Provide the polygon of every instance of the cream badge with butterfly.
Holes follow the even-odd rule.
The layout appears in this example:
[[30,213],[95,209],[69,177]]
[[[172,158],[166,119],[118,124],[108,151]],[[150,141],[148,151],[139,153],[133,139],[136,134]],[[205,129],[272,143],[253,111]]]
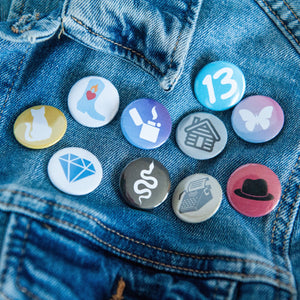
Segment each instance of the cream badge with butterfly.
[[41,149],[46,148],[54,144],[60,140],[65,133],[67,127],[67,123],[66,119],[64,115],[61,111],[54,107],[45,105],[40,105],[29,108],[20,114],[16,120],[14,126],[14,133],[15,137],[19,143],[28,148],[35,149]]
[[266,142],[274,138],[281,130],[283,126],[284,120],[284,116],[283,111],[279,104],[271,98],[264,96],[256,95],[258,96],[251,96],[245,99],[238,104],[233,111],[231,119],[233,128],[237,135],[243,139],[249,142],[254,143],[261,143]]

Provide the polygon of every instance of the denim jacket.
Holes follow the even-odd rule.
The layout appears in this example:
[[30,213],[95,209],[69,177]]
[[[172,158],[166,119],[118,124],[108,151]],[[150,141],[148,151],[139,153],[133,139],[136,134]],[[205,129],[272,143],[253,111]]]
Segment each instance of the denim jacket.
[[[0,295],[1,299],[135,299],[261,299],[300,299],[299,135],[300,65],[300,5],[298,0],[228,0],[224,1],[180,0],[115,0],[92,1],[76,0],[6,0],[0,2],[0,129],[1,145],[0,160]],[[228,61],[240,67],[245,75],[247,84],[245,96],[264,95],[274,99],[283,107],[285,122],[283,129],[277,137],[265,144],[251,144],[240,139],[234,132],[230,122],[231,110],[213,113],[224,122],[228,132],[228,142],[223,152],[215,158],[201,161],[186,156],[176,145],[175,130],[180,120],[189,113],[199,111],[210,112],[196,101],[193,91],[193,82],[200,69],[208,63],[219,60]],[[226,198],[226,184],[231,173],[240,166],[249,163],[264,164],[276,173],[281,183],[282,195],[278,206],[267,216],[256,218],[243,216],[233,209]],[[161,162],[169,171],[172,185],[170,195],[162,205],[150,211],[132,209],[122,200],[119,190],[119,176],[125,165],[139,157],[151,157]],[[67,101],[69,90],[79,79],[92,75],[104,77],[115,85],[120,95],[120,109],[113,121],[104,127],[90,128],[82,126],[73,119],[68,110]],[[65,147],[81,147],[93,153],[103,165],[103,180],[96,190],[85,196],[72,196],[59,191],[50,183],[47,174],[47,164],[53,153]],[[163,104],[169,111],[173,124],[171,136],[165,144],[155,150],[141,150],[128,143],[121,132],[120,121],[121,113],[128,104],[137,98],[152,98]],[[178,219],[173,212],[171,201],[173,191],[182,179],[194,173],[206,173],[218,179],[223,191],[223,199],[219,211],[210,219],[200,224],[188,224]],[[21,112],[34,105],[51,105],[61,110],[67,118],[68,126],[65,136],[56,144],[46,149],[34,150],[22,147],[13,136],[13,123]]]

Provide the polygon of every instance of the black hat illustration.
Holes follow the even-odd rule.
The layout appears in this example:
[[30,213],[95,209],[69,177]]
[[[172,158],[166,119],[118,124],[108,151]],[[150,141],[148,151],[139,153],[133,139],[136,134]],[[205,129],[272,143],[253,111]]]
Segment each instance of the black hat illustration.
[[246,179],[243,184],[242,189],[237,189],[233,192],[237,195],[241,197],[254,200],[263,201],[271,200],[275,197],[272,194],[268,193],[268,191],[267,182],[263,179],[251,180],[253,179]]

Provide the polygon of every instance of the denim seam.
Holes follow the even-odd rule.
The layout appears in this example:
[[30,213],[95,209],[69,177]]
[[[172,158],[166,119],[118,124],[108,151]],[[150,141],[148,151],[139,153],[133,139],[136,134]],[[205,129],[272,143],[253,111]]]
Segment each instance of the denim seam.
[[8,297],[5,293],[4,295],[4,292],[0,291],[0,295],[1,295],[7,300],[13,300],[13,299]]
[[20,17],[24,12],[25,6],[27,0],[24,0],[20,8],[19,15],[20,13]]
[[[172,51],[170,63],[166,71],[162,72],[156,65],[139,52],[123,45],[112,40],[100,34],[95,32],[89,27],[75,17],[71,15],[71,18],[77,23],[86,29],[92,34],[97,36],[107,41],[123,48],[129,51],[145,60],[148,64],[157,70],[161,75],[161,76],[165,76],[172,66],[174,61],[174,57],[175,53],[180,41],[184,29],[183,25],[182,28],[179,34],[174,47]],[[191,0],[188,5],[187,9],[185,13],[184,23],[187,23],[188,12],[189,12],[191,8],[192,0]],[[170,86],[166,91],[170,90],[173,86],[177,79],[177,76],[176,76]]]
[[217,279],[216,284],[216,285],[214,289],[213,294],[214,299],[218,298],[217,297],[217,293],[219,289],[219,282]]
[[285,0],[283,0],[283,1],[286,6],[291,12],[300,23],[300,19],[294,11],[290,6]]
[[87,30],[92,34],[101,38],[104,40],[109,42],[120,47],[124,48],[124,49],[129,51],[143,59],[151,66],[157,70],[162,76],[164,76],[163,72],[153,63],[142,54],[137,51],[125,46],[110,39],[98,33],[94,32],[91,28],[84,24],[84,23],[73,16],[71,14],[71,18],[77,23],[83,27]]
[[[292,205],[290,212],[289,219],[288,223],[286,225],[287,229],[286,227],[284,238],[282,251],[283,253],[283,255],[286,247],[286,245],[288,241],[287,236],[288,236],[289,226],[291,222],[292,217],[295,209],[296,209],[296,200],[299,194],[299,190],[298,190],[294,199],[295,200]],[[300,188],[299,185],[298,188]]]
[[11,225],[12,230],[11,231],[8,237],[8,241],[7,252],[5,254],[4,261],[5,259],[4,266],[1,276],[0,281],[0,287],[2,288],[4,284],[5,280],[6,274],[9,268],[9,262],[8,264],[9,257],[9,253],[12,247],[12,235],[14,234],[17,224],[15,221],[15,223]]
[[[104,245],[121,254],[149,263],[167,268],[173,270],[177,270],[190,273],[203,274],[201,275],[208,274],[216,274],[225,275],[240,276],[243,278],[257,278],[257,277],[271,280],[279,285],[286,287],[288,289],[293,289],[293,285],[285,283],[279,279],[275,279],[271,277],[265,275],[257,274],[251,274],[253,275],[237,272],[217,271],[206,271],[178,266],[170,265],[139,256],[130,252],[121,249],[101,239],[94,234],[88,230],[79,226],[66,221],[61,220],[55,217],[45,214],[34,212],[37,216],[62,224],[80,231],[84,233],[90,237],[97,242]],[[9,203],[3,203],[4,205],[22,209],[28,212],[33,212],[30,209],[21,207],[21,206]],[[269,267],[273,269],[275,268]]]
[[[289,289],[293,289],[292,284],[287,284],[278,279],[273,278],[265,275],[257,274],[247,274],[239,272],[217,271],[206,271],[195,269],[183,267],[176,266],[163,263],[146,258],[121,249],[101,239],[94,234],[88,230],[79,226],[66,221],[61,220],[57,218],[45,214],[35,213],[36,215],[62,224],[80,231],[86,234],[94,240],[101,244],[102,244],[116,251],[117,252],[127,256],[135,258],[139,260],[170,269],[177,270],[190,273],[205,274],[215,274],[226,275],[239,276],[243,278],[257,278],[257,277],[266,279],[270,279],[274,282]],[[31,212],[31,209],[26,209],[14,204],[6,203],[7,206],[11,206],[24,209],[23,210]]]
[[[169,71],[173,64],[175,53],[175,52],[177,48],[183,32],[184,28],[184,26],[183,25],[180,33],[181,34],[179,34],[174,48],[172,52],[170,63],[167,70],[166,71],[164,75]],[[192,9],[191,8],[192,0],[191,0],[188,5],[185,15],[184,22],[182,23],[187,23],[188,12]],[[176,75],[173,81],[170,85],[170,87],[165,91],[171,90],[173,86],[177,79],[177,77]]]
[[[96,218],[91,215],[68,206],[55,203],[46,200],[24,192],[13,190],[0,189],[0,192],[8,191],[14,194],[17,194],[37,200],[47,205],[53,206],[58,208],[65,209],[83,216],[95,222],[107,231],[117,235],[118,236],[123,239],[125,239],[135,243],[139,245],[148,247],[148,248],[167,253],[174,255],[190,258],[198,260],[213,260],[217,259],[229,262],[242,262],[259,264],[266,267],[273,269],[277,272],[285,274],[290,276],[289,272],[281,269],[276,266],[277,265],[273,266],[267,263],[256,260],[237,258],[233,258],[218,256],[200,256],[183,253],[165,249],[148,244],[134,239],[124,235],[115,230],[108,227]],[[41,215],[43,214],[38,213],[28,208],[25,208],[21,206],[0,201],[3,205],[10,206],[18,207],[36,214]]]
[[26,56],[30,48],[30,46],[28,46],[28,47],[19,63],[16,73],[13,78],[13,81],[8,91],[4,102],[1,109],[0,116],[0,121],[1,119],[7,103],[9,99],[11,92],[14,86],[17,79],[17,77],[22,66]]
[[272,227],[271,244],[275,243],[274,242],[275,234],[275,232],[277,225],[278,221],[278,217],[280,213],[281,209],[283,205],[283,201],[287,196],[287,194],[286,193],[292,182],[292,180],[291,180],[295,172],[300,160],[300,156],[298,156],[298,158],[294,166],[290,176],[288,180],[288,183],[283,193],[282,200],[281,198],[281,203],[277,211],[274,222],[273,229]]
[[[19,30],[19,26],[18,22],[19,23],[21,23],[26,17],[26,15],[22,15],[17,22],[13,24],[10,28],[13,33],[17,34],[21,33],[21,34],[27,31],[29,31],[35,26],[35,22],[34,20],[29,23],[31,23],[29,26],[28,24],[21,26],[20,27],[22,27],[26,29],[24,29]],[[39,13],[35,13],[31,16],[35,17],[35,20],[38,21],[40,16],[40,14]],[[26,28],[26,25],[28,25],[28,27]]]
[[296,43],[300,46],[300,42],[297,38],[290,30],[283,21],[272,8],[265,0],[262,0],[265,5],[266,5],[269,10],[280,22],[288,32],[292,36]]
[[41,300],[40,298],[30,291],[25,287],[21,285],[20,280],[21,273],[23,272],[23,268],[26,250],[26,245],[28,240],[30,228],[31,228],[31,222],[28,222],[26,226],[21,253],[17,270],[16,283],[16,285],[21,292],[31,299],[37,300]]
[[229,288],[227,290],[228,294],[227,295],[226,300],[232,300],[233,297],[232,296],[230,293],[230,292],[232,289],[236,289],[237,282],[236,284],[236,282],[232,282],[230,283],[229,284]]

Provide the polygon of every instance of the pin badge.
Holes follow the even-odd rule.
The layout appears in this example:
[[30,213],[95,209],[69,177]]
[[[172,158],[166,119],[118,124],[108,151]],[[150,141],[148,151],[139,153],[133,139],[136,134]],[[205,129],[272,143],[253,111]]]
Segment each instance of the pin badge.
[[103,172],[101,164],[95,156],[90,152],[81,148],[71,147],[62,149],[55,153],[51,158],[48,164],[48,175],[53,185],[63,192],[73,195],[85,195],[97,188],[101,181]]
[[216,179],[208,174],[203,174],[201,173],[192,175],[186,178],[179,183],[174,192],[172,202],[174,211],[178,218],[179,218],[183,221],[190,223],[199,223],[205,221],[213,216],[218,210],[222,200],[222,190],[220,185]]
[[151,209],[157,207],[165,201],[169,193],[170,187],[170,180],[168,171],[161,163],[154,159],[150,158],[139,158],[129,163],[122,172],[120,179],[120,191],[125,201],[131,206],[141,209]]
[[230,204],[239,212],[244,215],[251,217],[258,217],[263,216],[271,212],[278,204],[281,194],[281,184],[276,174],[272,170],[265,166],[260,164],[246,164],[234,171],[230,177],[227,184],[227,194]]
[[170,116],[167,110],[163,105],[152,99],[138,99],[129,104],[122,113],[121,120],[121,128],[124,135],[131,144],[142,149],[153,149],[162,145],[168,138],[171,132],[172,124]]
[[217,61],[208,64],[202,69],[200,71],[196,77],[194,87],[195,94],[198,100],[201,104],[209,109],[216,111],[221,111],[229,109],[238,103],[242,98],[244,94],[246,85],[244,76],[241,70],[235,65],[231,63],[223,61]]
[[67,121],[64,115],[61,111],[54,107],[45,105],[40,105],[29,108],[19,115],[15,122],[14,127],[14,135],[18,142],[24,146],[28,148],[35,149],[41,149],[49,147],[58,142],[64,135],[66,131],[67,125]]
[[178,124],[176,132],[176,140],[179,147],[185,154],[195,159],[204,160],[212,158],[219,154],[224,148],[227,142],[227,132],[226,128],[224,124],[220,119],[215,116],[211,114],[207,113],[197,112],[199,113],[193,113],[187,116]]
[[266,142],[272,139],[279,134],[283,126],[284,122],[284,117],[283,110],[277,102],[270,98],[265,96],[258,95],[248,97],[240,102],[233,110],[231,120],[234,131],[243,139],[249,142],[256,143],[261,143]]
[[77,122],[88,127],[100,127],[109,123],[115,116],[119,108],[119,95],[117,90],[110,81],[101,77],[92,76],[83,78],[74,84],[69,93],[68,100],[68,105],[70,113]]

